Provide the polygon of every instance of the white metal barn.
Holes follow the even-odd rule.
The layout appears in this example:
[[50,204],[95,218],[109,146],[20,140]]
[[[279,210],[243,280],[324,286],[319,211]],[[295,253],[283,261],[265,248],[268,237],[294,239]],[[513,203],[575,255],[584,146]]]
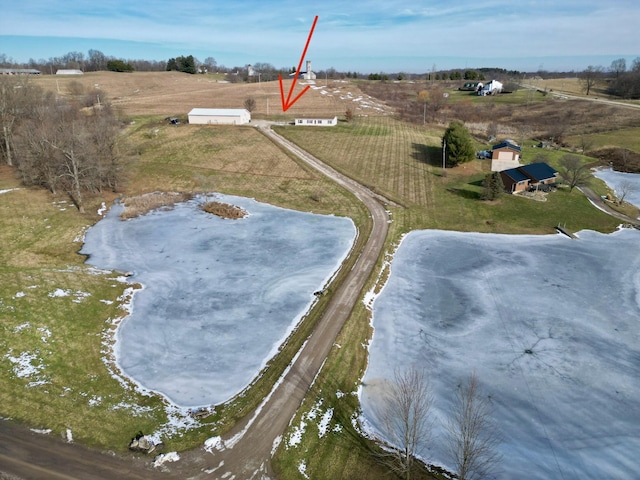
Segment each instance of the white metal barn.
[[248,124],[251,120],[251,115],[249,111],[245,109],[228,109],[206,108],[193,108],[188,114],[188,118],[189,124],[236,125]]

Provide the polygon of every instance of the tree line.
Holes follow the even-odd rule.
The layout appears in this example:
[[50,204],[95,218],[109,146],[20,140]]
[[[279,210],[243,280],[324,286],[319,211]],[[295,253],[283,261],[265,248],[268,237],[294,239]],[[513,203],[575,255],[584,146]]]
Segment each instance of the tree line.
[[31,83],[24,77],[0,76],[0,162],[16,168],[24,185],[44,187],[54,194],[62,192],[69,196],[80,212],[84,214],[86,193],[101,192],[105,189],[115,190],[120,180],[123,157],[118,143],[121,125],[106,98],[97,96],[93,93],[79,92],[70,100],[63,100]]
[[132,71],[163,71],[166,67],[166,61],[160,61],[133,59],[125,60],[113,56],[109,56],[98,50],[90,49],[87,54],[78,51],[70,52],[60,56],[47,59],[35,59],[31,58],[28,62],[24,63],[17,62],[3,53],[0,53],[0,66],[4,68],[30,68],[39,70],[43,73],[50,74],[55,74],[58,69],[78,69],[85,72],[109,70],[108,62],[119,61],[129,65]]
[[640,98],[640,57],[636,57],[632,62],[628,69],[626,59],[620,58],[613,61],[608,69],[600,65],[590,65],[580,73],[579,77],[582,83],[582,88],[586,95],[590,95],[596,86],[604,84],[607,93],[626,99],[636,99]]

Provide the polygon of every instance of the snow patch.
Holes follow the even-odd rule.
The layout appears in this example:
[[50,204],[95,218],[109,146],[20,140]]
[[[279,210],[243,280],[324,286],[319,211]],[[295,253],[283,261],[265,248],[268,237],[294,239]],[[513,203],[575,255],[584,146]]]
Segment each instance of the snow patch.
[[306,467],[307,469],[306,462],[303,460],[298,466],[298,470],[301,475],[305,478],[308,479],[309,477],[306,472]]
[[206,440],[204,444],[204,449],[208,452],[213,454],[215,449],[215,451],[221,451],[225,449],[224,442],[220,436],[216,436],[210,438]]
[[156,468],[161,467],[166,463],[170,463],[179,461],[180,457],[178,453],[174,451],[175,452],[169,452],[165,454],[161,454],[156,457],[153,462],[153,466]]
[[[13,372],[19,378],[24,378],[31,377],[40,373],[46,366],[40,362],[42,362],[36,353],[24,352],[20,353],[17,357],[11,356],[11,351],[4,356],[14,365]],[[33,363],[37,361],[40,363],[35,364]]]
[[69,296],[71,292],[68,290],[58,288],[54,291],[49,293],[47,297],[54,298],[65,297]]

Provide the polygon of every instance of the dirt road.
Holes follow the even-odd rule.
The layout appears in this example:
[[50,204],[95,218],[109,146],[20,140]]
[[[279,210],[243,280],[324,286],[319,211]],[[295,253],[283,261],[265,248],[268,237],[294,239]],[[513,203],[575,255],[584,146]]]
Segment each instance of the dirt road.
[[182,453],[180,461],[166,465],[165,471],[154,470],[138,461],[106,455],[29,432],[15,426],[0,424],[0,479],[3,472],[24,479],[101,479],[124,478],[239,479],[274,479],[270,466],[274,442],[282,435],[305,396],[313,380],[327,357],[338,334],[360,297],[361,292],[383,248],[388,229],[388,215],[382,198],[359,184],[339,173],[271,130],[268,123],[257,123],[258,127],[270,138],[356,195],[367,206],[373,221],[373,228],[369,239],[360,252],[352,252],[359,257],[342,284],[334,293],[329,304],[311,335],[282,379],[257,410],[241,421],[231,432],[221,439],[224,449],[207,453],[204,448]]
[[340,330],[349,316],[368,278],[372,271],[383,248],[388,229],[388,215],[379,197],[364,187],[339,173],[271,130],[266,123],[259,127],[272,139],[318,170],[355,194],[368,208],[374,221],[371,236],[361,252],[356,252],[358,259],[341,286],[335,292],[330,303],[291,367],[277,386],[259,408],[221,440],[227,447],[203,458],[191,458],[196,454],[192,451],[184,457],[182,469],[191,463],[200,464],[203,474],[199,478],[221,479],[226,478],[251,479],[263,479],[274,478],[269,465],[275,440],[282,435],[305,396],[312,382],[328,355]]
[[66,443],[63,439],[35,433],[4,420],[0,420],[0,479],[27,480],[82,480],[86,479],[99,480],[128,479],[135,480],[153,478],[154,472],[147,459],[117,457],[113,455],[85,448],[79,445]]

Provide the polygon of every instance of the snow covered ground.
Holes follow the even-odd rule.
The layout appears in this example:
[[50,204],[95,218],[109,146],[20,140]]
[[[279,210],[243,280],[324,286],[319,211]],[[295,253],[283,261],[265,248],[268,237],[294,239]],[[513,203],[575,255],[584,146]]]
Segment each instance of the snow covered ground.
[[576,241],[561,235],[521,236],[435,231],[413,231],[404,238],[395,255],[387,284],[373,303],[373,323],[375,331],[370,348],[370,360],[361,391],[364,418],[374,431],[380,427],[375,415],[376,398],[385,381],[393,379],[394,369],[413,364],[426,368],[435,397],[436,439],[422,453],[426,460],[449,467],[442,445],[443,433],[440,421],[447,418],[454,392],[460,380],[475,372],[485,393],[493,400],[495,418],[501,431],[502,478],[553,479],[581,478],[634,479],[640,470],[640,318],[640,230],[622,230],[609,235],[583,230]]
[[130,281],[140,283],[145,287],[134,296],[131,314],[119,326],[115,351],[118,364],[125,373],[145,388],[161,393],[181,407],[196,407],[224,402],[245,388],[276,352],[279,346],[315,300],[314,292],[323,288],[345,258],[355,238],[356,230],[351,219],[297,212],[266,205],[247,198],[217,195],[215,200],[236,205],[249,212],[249,216],[238,220],[223,219],[203,212],[197,206],[204,201],[201,197],[178,205],[173,210],[156,211],[128,221],[120,220],[121,205],[114,206],[103,220],[87,231],[81,253],[89,255],[88,263],[101,268],[133,272]]

